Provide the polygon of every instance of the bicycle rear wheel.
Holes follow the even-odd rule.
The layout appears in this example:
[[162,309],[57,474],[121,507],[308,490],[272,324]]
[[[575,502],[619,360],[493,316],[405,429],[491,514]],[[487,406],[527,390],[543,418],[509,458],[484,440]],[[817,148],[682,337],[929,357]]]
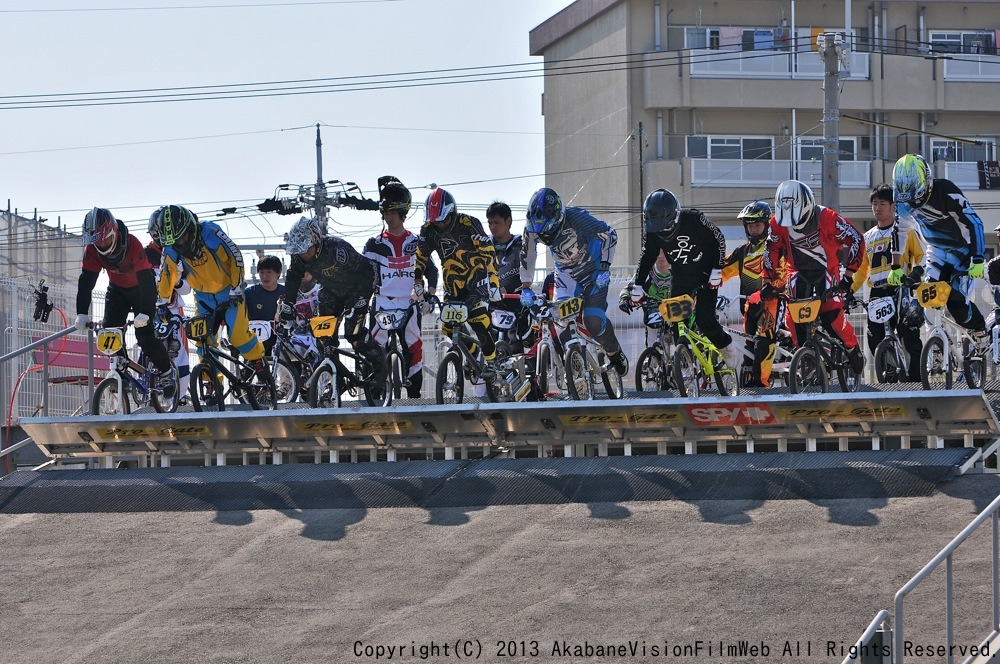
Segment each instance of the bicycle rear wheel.
[[189,391],[194,409],[199,412],[221,412],[225,410],[224,401],[224,395],[218,375],[214,367],[211,363],[204,361],[197,365],[191,373],[189,387]]
[[92,415],[130,415],[130,404],[128,396],[128,389],[124,389],[119,393],[119,385],[114,373],[113,373],[101,381],[95,389],[92,406]]

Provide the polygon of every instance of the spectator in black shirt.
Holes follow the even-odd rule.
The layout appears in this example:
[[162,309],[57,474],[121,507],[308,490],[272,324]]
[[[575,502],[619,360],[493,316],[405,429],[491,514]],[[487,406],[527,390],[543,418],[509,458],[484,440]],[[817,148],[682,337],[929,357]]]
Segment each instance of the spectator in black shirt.
[[[285,287],[277,282],[282,272],[282,266],[279,257],[268,255],[261,258],[257,264],[258,283],[246,289],[245,296],[248,317],[249,321],[263,321],[272,322],[276,319],[278,300],[282,298],[285,292]],[[275,342],[273,335],[264,342],[265,352],[269,354]]]

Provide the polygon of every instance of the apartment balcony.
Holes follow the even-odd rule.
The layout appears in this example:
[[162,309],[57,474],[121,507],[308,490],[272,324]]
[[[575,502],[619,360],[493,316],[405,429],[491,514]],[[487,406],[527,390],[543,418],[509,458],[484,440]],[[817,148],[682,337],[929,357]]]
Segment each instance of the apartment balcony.
[[969,190],[978,190],[980,186],[978,162],[957,162],[949,161],[944,163],[944,170],[943,177],[952,181],[961,189],[965,192]]
[[[709,187],[772,187],[787,179],[797,179],[807,183],[820,183],[822,166],[819,161],[766,160],[702,159],[691,159],[691,174],[690,181],[692,186]],[[841,161],[840,166],[840,187],[847,189],[867,189],[871,187],[871,161]]]
[[[709,49],[690,50],[690,78],[699,78],[823,79],[824,74],[823,62],[817,51],[794,52],[742,51],[732,51]],[[848,80],[867,80],[870,75],[870,54],[853,52],[850,55],[850,68]]]
[[952,56],[942,56],[944,63],[944,79],[948,81],[956,81],[977,82],[1000,81],[1000,56],[992,55],[956,54]]

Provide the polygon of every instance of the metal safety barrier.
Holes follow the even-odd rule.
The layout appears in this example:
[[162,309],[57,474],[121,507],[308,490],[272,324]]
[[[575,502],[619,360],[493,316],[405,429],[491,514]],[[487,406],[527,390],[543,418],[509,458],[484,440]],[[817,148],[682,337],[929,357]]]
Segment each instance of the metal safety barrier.
[[[471,447],[536,448],[539,456],[606,456],[611,451],[630,456],[641,445],[658,454],[741,451],[815,451],[819,449],[881,449],[888,437],[905,449],[917,438],[930,448],[954,444],[970,447],[996,436],[1000,430],[995,413],[981,390],[918,392],[865,392],[846,394],[744,396],[688,399],[659,396],[586,402],[567,401],[511,404],[409,405],[389,408],[323,409],[290,408],[274,411],[239,411],[216,413],[133,414],[129,416],[100,416],[21,419],[21,426],[46,454],[55,458],[154,454],[196,456],[210,454],[267,452],[277,453],[385,450],[392,461],[396,450],[445,448],[445,458],[454,458],[454,449]],[[993,445],[980,453],[996,453]]]

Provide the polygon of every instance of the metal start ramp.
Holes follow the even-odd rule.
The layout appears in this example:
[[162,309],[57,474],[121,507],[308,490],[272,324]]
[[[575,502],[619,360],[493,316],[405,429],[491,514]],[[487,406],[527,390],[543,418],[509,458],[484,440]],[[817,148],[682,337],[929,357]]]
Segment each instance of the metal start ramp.
[[294,409],[213,413],[135,414],[126,417],[22,418],[21,426],[47,455],[57,458],[147,454],[178,455],[222,454],[229,452],[284,452],[484,446],[507,447],[532,446],[623,445],[628,456],[632,445],[654,444],[660,453],[671,451],[696,452],[698,443],[715,443],[722,452],[730,442],[752,451],[758,443],[777,444],[776,451],[784,451],[793,443],[813,452],[820,443],[834,442],[846,451],[851,440],[860,440],[877,450],[882,436],[926,437],[929,447],[944,447],[944,437],[963,439],[968,447],[974,439],[995,436],[1000,430],[994,410],[982,391],[954,390],[950,391],[870,391],[848,394],[742,396],[710,399],[649,398],[582,402],[569,401],[511,404],[484,403],[446,406],[399,406],[386,409]]
[[971,462],[980,450],[969,448],[732,455],[663,456],[550,459],[492,459],[387,463],[208,467],[63,471],[18,471],[0,480],[0,513],[53,513],[284,509],[361,509],[385,507],[482,507],[492,505],[582,503],[678,500],[809,500],[929,496]]

